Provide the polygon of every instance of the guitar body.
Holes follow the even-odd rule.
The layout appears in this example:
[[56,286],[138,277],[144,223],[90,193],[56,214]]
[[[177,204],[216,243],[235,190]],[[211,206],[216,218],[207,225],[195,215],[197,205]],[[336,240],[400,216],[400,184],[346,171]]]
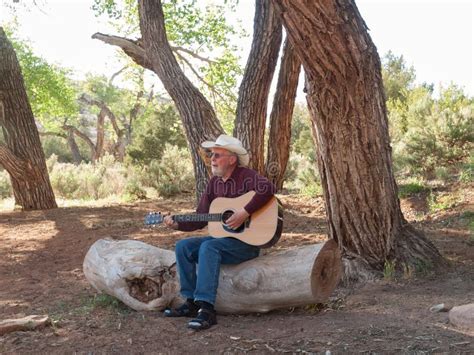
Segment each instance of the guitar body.
[[[217,238],[224,237],[232,237],[240,240],[248,244],[263,247],[263,248],[273,246],[279,239],[282,232],[283,222],[281,205],[276,197],[272,197],[270,201],[257,211],[251,215],[247,221],[241,227],[236,230],[232,230],[225,225],[224,221],[217,222],[209,221],[208,226],[209,235]],[[211,204],[209,214],[218,213],[229,216],[234,212],[239,209],[244,207],[252,198],[255,194],[255,191],[251,191],[236,198],[226,198],[222,197],[214,199]]]

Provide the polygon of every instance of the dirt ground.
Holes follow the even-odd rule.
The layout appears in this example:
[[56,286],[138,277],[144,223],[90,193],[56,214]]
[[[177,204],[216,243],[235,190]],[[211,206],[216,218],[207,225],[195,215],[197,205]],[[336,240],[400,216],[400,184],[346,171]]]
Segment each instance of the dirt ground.
[[[218,316],[218,324],[207,331],[195,332],[186,329],[186,319],[167,319],[157,312],[135,312],[107,297],[97,296],[82,274],[82,262],[89,247],[99,238],[136,239],[164,248],[173,249],[176,241],[187,234],[179,232],[170,232],[162,228],[152,229],[142,228],[144,214],[152,210],[183,212],[192,210],[192,197],[99,207],[79,207],[30,212],[0,212],[0,320],[35,314],[48,314],[54,323],[41,330],[11,333],[0,337],[0,353],[244,353],[396,353],[419,354],[440,353],[465,354],[474,353],[474,334],[461,331],[449,324],[447,312],[431,313],[429,307],[442,303],[451,306],[474,302],[474,240],[468,229],[466,217],[473,214],[473,189],[464,189],[461,193],[463,202],[441,212],[429,212],[425,193],[401,201],[406,218],[427,234],[449,262],[449,266],[435,272],[425,270],[420,274],[389,280],[385,279],[350,289],[338,288],[326,304],[294,309],[284,309],[264,314]],[[326,232],[324,204],[321,198],[308,199],[293,195],[281,196],[285,206],[285,221],[284,234],[279,244],[267,252],[325,240]]]

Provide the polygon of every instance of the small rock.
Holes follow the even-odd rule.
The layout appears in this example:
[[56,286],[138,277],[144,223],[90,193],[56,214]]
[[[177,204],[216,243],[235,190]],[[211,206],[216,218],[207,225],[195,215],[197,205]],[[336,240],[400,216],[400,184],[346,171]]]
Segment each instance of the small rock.
[[432,306],[429,310],[433,313],[444,312],[450,311],[448,310],[452,309],[450,307],[446,307],[444,303],[443,303]]

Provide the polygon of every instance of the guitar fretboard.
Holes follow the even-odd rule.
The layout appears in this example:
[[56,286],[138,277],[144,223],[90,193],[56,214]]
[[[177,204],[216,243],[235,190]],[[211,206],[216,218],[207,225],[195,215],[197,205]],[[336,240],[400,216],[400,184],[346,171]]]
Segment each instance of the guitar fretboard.
[[194,214],[178,215],[174,215],[173,217],[174,221],[179,222],[193,222],[214,221],[221,221],[222,219],[222,214],[220,213],[215,213],[213,214]]

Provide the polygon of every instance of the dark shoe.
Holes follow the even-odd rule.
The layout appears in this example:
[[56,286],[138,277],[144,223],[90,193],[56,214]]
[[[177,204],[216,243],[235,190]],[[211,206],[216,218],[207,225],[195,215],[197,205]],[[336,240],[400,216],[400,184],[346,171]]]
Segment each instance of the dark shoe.
[[217,321],[216,314],[215,310],[200,308],[196,317],[196,318],[188,322],[188,328],[195,330],[202,330],[210,328],[213,325],[217,324]]
[[196,317],[198,313],[199,307],[198,305],[191,301],[187,301],[180,306],[176,308],[167,308],[164,312],[164,316],[167,317]]

